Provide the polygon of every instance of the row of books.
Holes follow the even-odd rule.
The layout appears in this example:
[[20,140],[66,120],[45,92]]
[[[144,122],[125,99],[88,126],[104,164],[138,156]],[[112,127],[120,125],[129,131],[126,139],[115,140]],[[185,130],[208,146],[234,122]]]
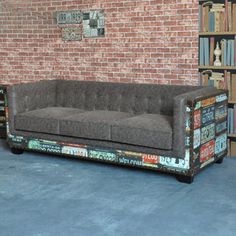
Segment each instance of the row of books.
[[199,48],[199,56],[200,54],[199,61],[199,65],[202,66],[213,66],[215,58],[214,51],[216,48],[216,44],[219,43],[219,47],[221,51],[220,61],[222,66],[235,66],[236,64],[236,35],[233,40],[232,38],[229,39],[222,39],[217,42],[216,43],[215,37],[200,37]]
[[201,84],[204,86],[213,86],[219,89],[228,89],[229,95],[229,100],[231,100],[236,101],[236,74],[229,71],[225,71],[224,73],[216,72],[211,71],[213,70],[207,70],[202,72],[201,71],[200,76]]
[[219,32],[236,31],[236,2],[225,0],[225,2],[223,3],[215,3],[212,1],[208,1],[204,2],[200,5],[199,6],[199,31],[206,32]]
[[228,108],[228,133],[232,134],[236,134],[236,106],[235,104],[233,108]]

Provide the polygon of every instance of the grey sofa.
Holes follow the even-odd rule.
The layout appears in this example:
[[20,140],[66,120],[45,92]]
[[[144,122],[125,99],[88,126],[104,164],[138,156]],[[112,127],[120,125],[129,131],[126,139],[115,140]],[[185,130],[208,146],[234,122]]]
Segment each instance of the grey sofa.
[[[208,104],[216,110],[218,105],[227,104],[227,93],[211,87],[141,84],[129,84],[83,81],[52,80],[32,83],[14,85],[7,88],[8,112],[8,142],[14,153],[20,153],[24,150],[31,150],[56,153],[65,155],[78,156],[84,158],[161,170],[178,174],[179,180],[185,182],[192,182],[194,176],[200,169],[200,159],[198,164],[199,168],[190,166],[193,156],[194,121],[193,116],[196,104],[201,100],[206,100],[210,97],[215,99],[214,104]],[[187,154],[189,158],[188,168],[181,168],[179,163],[185,162]],[[225,156],[227,150],[225,148],[217,157],[214,152],[215,161]],[[227,111],[222,118],[222,122],[227,120]],[[168,167],[167,157],[173,165]],[[215,116],[211,123],[215,124],[217,119]],[[223,97],[217,104],[216,98]],[[216,141],[216,135],[214,130],[214,144]],[[205,144],[200,141],[200,145]]]

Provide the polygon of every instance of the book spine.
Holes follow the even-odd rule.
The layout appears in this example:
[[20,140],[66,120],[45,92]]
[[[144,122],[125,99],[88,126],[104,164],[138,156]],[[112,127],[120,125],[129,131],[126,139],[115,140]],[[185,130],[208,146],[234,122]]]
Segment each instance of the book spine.
[[226,80],[227,78],[227,88],[229,92],[229,95],[228,96],[230,101],[232,98],[232,90],[231,92],[232,88],[231,90],[232,86],[232,81],[231,74],[228,70],[226,73],[227,74],[226,78],[227,76]]
[[234,37],[234,65],[236,65],[236,34]]
[[236,131],[236,104],[234,104],[233,115],[234,113],[233,121],[234,119],[234,128],[233,132],[235,135]]
[[223,39],[223,53],[222,51],[223,55],[223,65],[226,66],[227,64],[227,48],[228,44],[227,46],[227,40]]
[[220,32],[220,12],[215,12],[215,32]]
[[224,89],[226,89],[227,91],[228,87],[227,76],[227,70],[224,70]]
[[209,51],[209,38],[205,37],[204,40],[204,49],[205,63],[204,64],[208,66],[209,66],[210,62]]
[[230,108],[228,108],[228,112],[227,121],[227,128],[229,134],[230,132],[230,124],[229,126],[230,122]]
[[228,19],[228,0],[225,0],[225,32],[229,31],[228,30],[228,24],[229,26]]
[[227,40],[227,66],[230,66],[231,54],[231,41],[229,40]]
[[230,119],[231,125],[231,133],[234,133],[234,110],[235,109],[231,108],[231,121]]
[[231,61],[230,65],[232,66],[236,65],[234,64],[235,52],[235,46],[234,48],[235,44],[234,40],[231,40]]
[[198,20],[198,26],[199,28],[198,29],[200,33],[202,30],[202,5],[199,5],[199,9],[198,13],[199,11]]
[[229,32],[232,32],[232,2],[228,2],[228,28]]
[[213,27],[214,23],[214,12],[209,12],[209,32],[214,32],[214,25]]
[[202,15],[201,13],[201,31],[204,32],[204,21],[205,23],[204,18],[205,18],[204,15],[204,7],[202,3],[201,8],[202,10],[201,11]]
[[199,64],[200,66],[204,65],[204,38],[200,37],[200,46],[199,51],[200,49],[200,55],[199,60],[200,58]]
[[209,12],[210,8],[207,4],[205,7],[204,5],[204,30],[205,32],[209,32]]
[[215,41],[215,37],[210,37],[210,66],[213,66],[214,64],[214,53]]
[[234,33],[236,30],[236,3],[233,2],[232,5],[232,29]]
[[210,76],[206,73],[202,75],[202,85],[204,86],[208,86],[209,77]]

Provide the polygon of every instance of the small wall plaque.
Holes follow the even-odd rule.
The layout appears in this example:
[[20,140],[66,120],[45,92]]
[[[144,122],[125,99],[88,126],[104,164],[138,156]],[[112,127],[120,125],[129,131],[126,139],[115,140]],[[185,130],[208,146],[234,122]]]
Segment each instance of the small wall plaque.
[[83,15],[81,11],[79,10],[75,10],[73,11],[67,11],[57,12],[57,24],[78,24],[82,23]]
[[62,39],[65,41],[81,41],[82,39],[82,29],[80,28],[62,28]]
[[91,11],[89,12],[84,12],[83,15],[83,26],[84,36],[88,38],[89,37],[101,37],[105,36],[105,22],[104,11]]

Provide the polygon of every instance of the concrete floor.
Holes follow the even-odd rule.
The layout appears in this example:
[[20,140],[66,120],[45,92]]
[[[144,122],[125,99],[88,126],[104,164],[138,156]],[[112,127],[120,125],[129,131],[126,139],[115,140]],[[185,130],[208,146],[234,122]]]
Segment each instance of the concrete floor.
[[0,236],[108,236],[154,236],[158,235],[163,236],[190,236],[206,236],[236,236],[236,159],[226,159],[222,165],[213,165],[197,176],[193,184],[189,185],[178,183],[173,176],[158,174],[153,172],[134,169],[120,168],[114,166],[46,155],[27,153],[19,156],[11,154],[4,141],[0,141]]

